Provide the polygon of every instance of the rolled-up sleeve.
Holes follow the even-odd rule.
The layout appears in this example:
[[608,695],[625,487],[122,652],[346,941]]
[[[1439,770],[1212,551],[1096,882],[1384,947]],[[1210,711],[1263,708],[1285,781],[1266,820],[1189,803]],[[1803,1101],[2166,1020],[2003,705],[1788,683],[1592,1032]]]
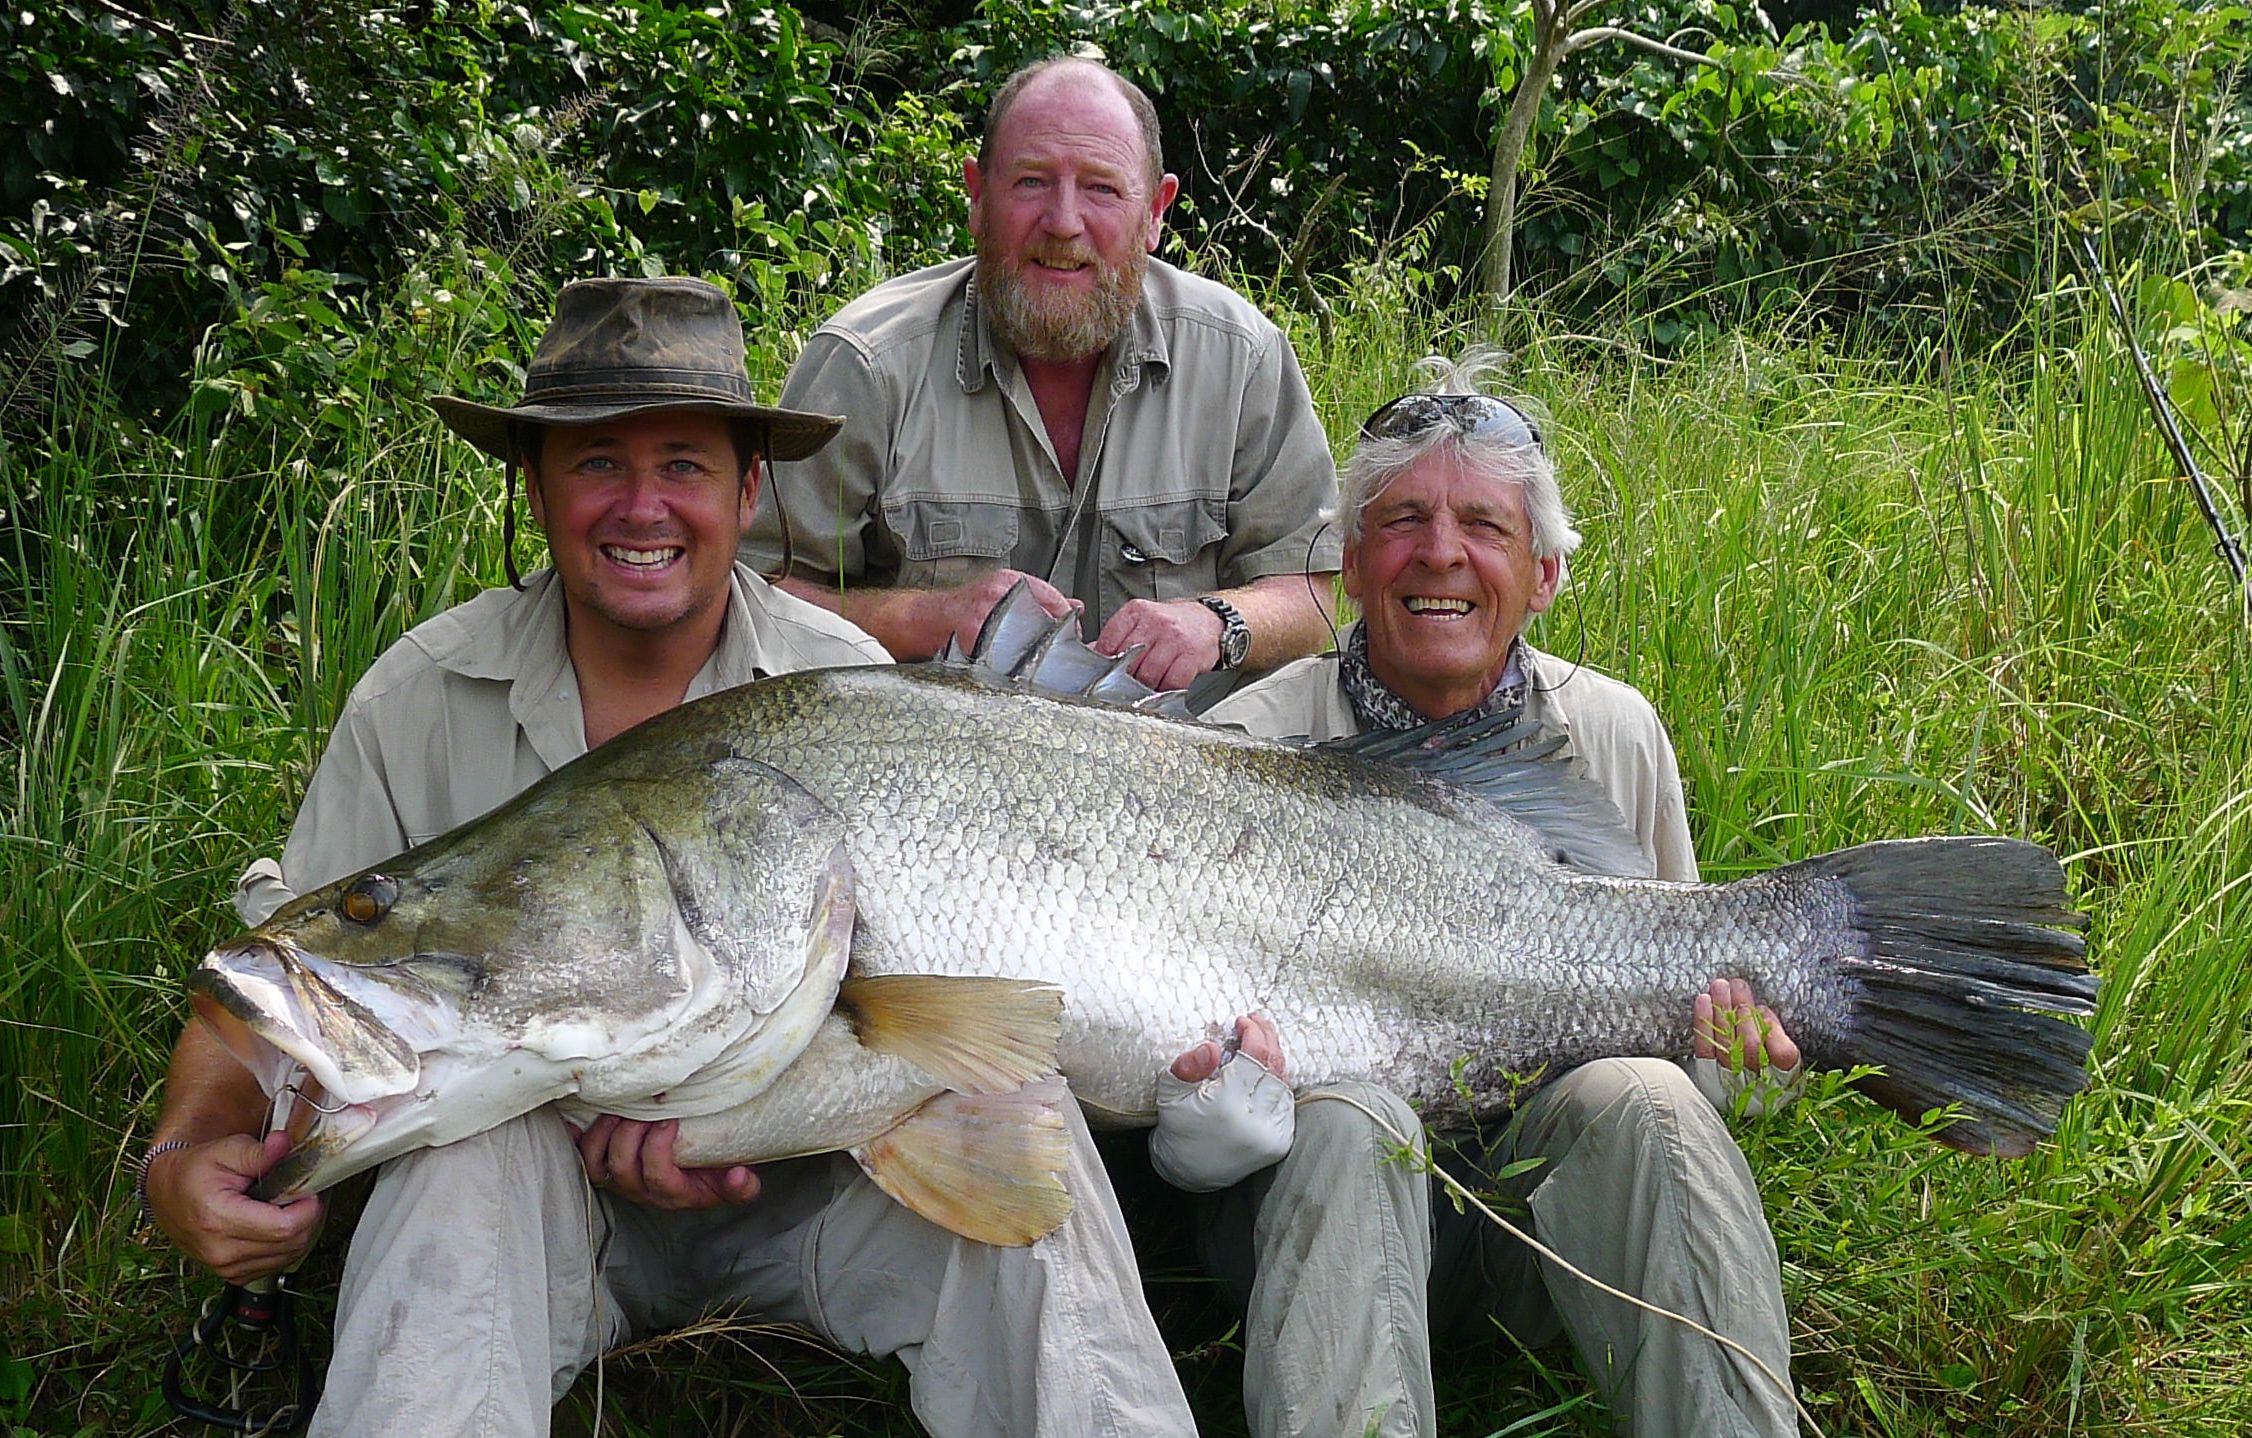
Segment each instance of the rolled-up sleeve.
[[1276,329],[1250,374],[1242,399],[1231,480],[1227,533],[1220,560],[1220,583],[1230,588],[1273,574],[1335,571],[1341,562],[1342,538],[1335,525],[1324,526],[1323,516],[1336,502],[1336,474],[1327,438],[1312,403],[1309,389],[1288,338]]
[[1698,882],[1700,875],[1687,818],[1683,784],[1669,736],[1652,711],[1651,722],[1655,726],[1654,745],[1657,755],[1657,781],[1654,813],[1650,816],[1646,830],[1653,852],[1657,878],[1682,882]]
[[846,424],[831,442],[808,459],[772,465],[770,479],[740,553],[752,570],[770,577],[782,573],[784,554],[782,515],[787,510],[793,571],[802,577],[857,581],[867,577],[867,541],[875,510],[875,497],[888,469],[894,420],[887,387],[867,355],[845,335],[817,330],[791,369],[779,401],[781,407],[844,415]]

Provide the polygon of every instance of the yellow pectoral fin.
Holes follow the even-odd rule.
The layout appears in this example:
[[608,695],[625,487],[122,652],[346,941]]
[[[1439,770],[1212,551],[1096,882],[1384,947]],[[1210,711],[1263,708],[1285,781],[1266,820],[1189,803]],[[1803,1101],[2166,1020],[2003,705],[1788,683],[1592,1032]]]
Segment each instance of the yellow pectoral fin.
[[1056,1070],[1063,994],[1060,988],[1043,982],[1002,978],[891,975],[846,979],[837,992],[837,1010],[847,1017],[863,1047],[908,1061],[952,1089],[974,1094],[1005,1094]]
[[929,1101],[891,1129],[850,1152],[881,1190],[918,1215],[966,1238],[1001,1246],[1025,1246],[1056,1230],[1070,1213],[1072,1201],[1063,1179],[1070,1139],[1059,1104],[1072,1102],[1061,1081],[1047,1081],[1007,1094],[943,1094]]

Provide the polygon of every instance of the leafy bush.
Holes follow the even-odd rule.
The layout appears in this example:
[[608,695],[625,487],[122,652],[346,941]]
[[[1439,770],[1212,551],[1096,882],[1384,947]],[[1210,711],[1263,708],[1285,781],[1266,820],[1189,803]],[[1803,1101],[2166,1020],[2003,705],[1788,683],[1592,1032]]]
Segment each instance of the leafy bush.
[[[1810,23],[1779,39],[1759,11],[1714,0],[1639,0],[1590,17],[1704,53],[1710,64],[1690,66],[1611,42],[1569,61],[1537,129],[1519,248],[1525,284],[1570,310],[1632,320],[1662,342],[1710,321],[1778,306],[1899,323],[1935,313],[1951,289],[1967,288],[1997,332],[2014,325],[2024,287],[2041,270],[2057,213],[2103,196],[2101,223],[2125,225],[2135,241],[2241,239],[2252,224],[2252,128],[2243,78],[2252,36],[2242,8],[2126,0],[2097,14],[1887,5],[1840,34]],[[1528,7],[1485,0],[1222,0],[1218,3],[1041,0],[984,6],[924,88],[952,80],[977,100],[1023,59],[1088,43],[1153,94],[1188,195],[1177,225],[1190,252],[1273,272],[1302,238],[1310,269],[1334,275],[1433,220],[1431,257],[1440,274],[1460,277],[1473,263],[1491,132],[1531,40]]]
[[770,312],[857,287],[878,271],[952,252],[960,242],[959,207],[948,192],[960,159],[954,118],[911,97],[878,108],[851,82],[837,42],[811,37],[788,6],[433,3],[400,11],[274,0],[174,7],[166,17],[135,21],[117,7],[66,2],[0,17],[0,68],[17,81],[0,107],[0,139],[16,159],[5,168],[0,297],[14,314],[12,369],[68,358],[160,380],[140,393],[149,414],[176,405],[198,335],[248,309],[293,270],[333,276],[344,287],[399,275],[440,236],[465,231],[517,250],[526,271],[553,274],[679,270],[732,276]]

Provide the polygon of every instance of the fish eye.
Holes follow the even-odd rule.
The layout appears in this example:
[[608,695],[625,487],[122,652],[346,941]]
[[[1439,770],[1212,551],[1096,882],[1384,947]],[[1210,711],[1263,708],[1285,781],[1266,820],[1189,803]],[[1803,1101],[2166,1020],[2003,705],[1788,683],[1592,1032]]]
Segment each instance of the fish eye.
[[345,918],[357,924],[372,925],[387,915],[397,897],[399,885],[392,879],[379,873],[360,877],[343,895],[338,907]]

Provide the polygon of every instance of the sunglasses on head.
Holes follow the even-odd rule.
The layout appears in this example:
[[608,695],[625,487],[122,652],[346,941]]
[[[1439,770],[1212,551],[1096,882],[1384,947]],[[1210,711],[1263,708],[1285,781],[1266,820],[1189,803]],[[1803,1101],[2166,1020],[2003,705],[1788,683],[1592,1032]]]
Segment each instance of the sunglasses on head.
[[1364,437],[1383,439],[1412,439],[1445,422],[1466,437],[1527,443],[1539,449],[1543,440],[1538,424],[1506,400],[1483,394],[1435,394],[1418,392],[1401,396],[1376,409],[1360,427]]

